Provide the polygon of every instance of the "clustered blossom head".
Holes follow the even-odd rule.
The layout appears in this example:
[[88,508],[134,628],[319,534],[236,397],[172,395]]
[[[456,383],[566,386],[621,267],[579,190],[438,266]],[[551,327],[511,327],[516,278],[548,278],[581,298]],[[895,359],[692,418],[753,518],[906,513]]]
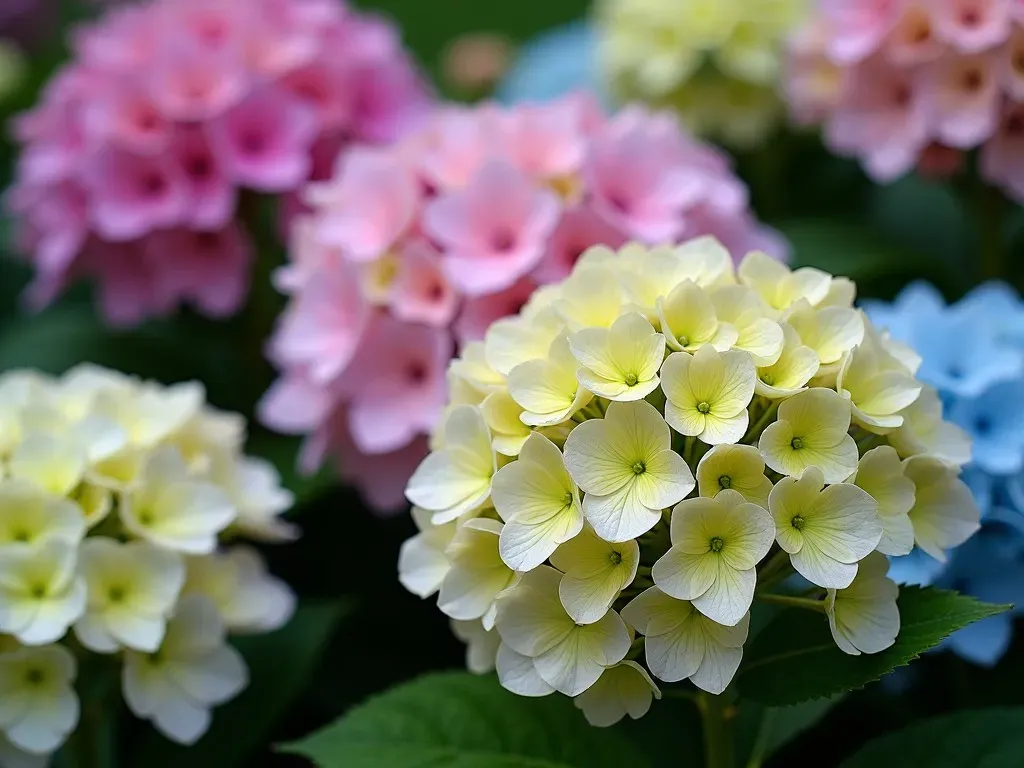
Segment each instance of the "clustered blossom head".
[[244,537],[271,542],[291,540],[298,532],[279,517],[293,502],[270,464],[242,454],[245,424],[241,416],[211,409],[199,384],[157,385],[86,364],[56,379],[25,370],[0,375],[0,701],[0,750],[43,757],[57,749],[78,726],[80,704],[74,685],[81,652],[114,655],[121,662],[121,687],[129,709],[175,741],[190,745],[208,729],[212,708],[236,696],[248,683],[247,665],[226,640],[227,633],[263,633],[285,625],[294,610],[294,595],[283,582],[269,575],[259,552],[245,545],[220,546],[220,542]]
[[[761,246],[781,257],[786,249],[775,233],[760,226],[747,209],[747,188],[732,174],[725,156],[685,135],[671,116],[630,109],[608,119],[583,97],[572,97],[541,105],[438,109],[426,127],[389,148],[354,148],[339,158],[334,179],[311,186],[306,196],[313,213],[296,221],[290,264],[278,274],[278,285],[293,296],[269,349],[283,375],[260,407],[264,422],[281,431],[314,433],[304,456],[308,465],[319,465],[325,452],[341,453],[343,474],[364,489],[375,508],[402,507],[401,489],[426,450],[426,436],[435,428],[446,399],[446,367],[455,350],[479,341],[493,321],[517,311],[539,285],[564,278],[585,248],[598,243],[667,242],[713,233],[737,253]],[[503,376],[512,367],[501,359],[493,364]],[[587,287],[581,285],[576,301],[588,301]]]
[[713,136],[732,146],[747,147],[758,145],[776,125],[784,110],[777,92],[784,60],[786,37],[807,14],[808,0],[604,0],[598,4],[597,21],[600,66],[612,92],[624,99],[633,99],[677,110],[695,133]]
[[919,548],[939,559],[977,530],[979,513],[959,475],[969,445],[961,431],[947,423],[914,374],[920,358],[876,329],[853,305],[853,283],[808,267],[792,271],[761,253],[749,253],[735,271],[728,252],[710,237],[673,247],[591,248],[562,283],[538,290],[518,316],[493,324],[483,343],[471,346],[449,369],[453,385],[446,418],[433,435],[433,450],[417,469],[406,489],[420,533],[403,545],[398,566],[401,583],[423,598],[439,592],[438,605],[469,645],[469,667],[477,672],[495,668],[504,687],[528,697],[558,692],[574,697],[592,723],[603,725],[646,712],[662,683],[689,682],[715,695],[727,688],[741,661],[755,589],[762,595],[795,572],[810,583],[805,605],[822,613],[839,648],[849,654],[876,653],[894,644],[900,626],[896,586],[887,576],[887,558]]
[[[938,412],[943,403],[951,421],[970,436],[973,451],[964,474],[982,514],[982,531],[944,563],[921,557],[900,558],[892,564],[895,577],[905,582],[951,585],[984,599],[1020,605],[1024,602],[1024,302],[1014,290],[1001,283],[989,283],[976,288],[955,304],[947,305],[941,295],[930,286],[919,282],[905,289],[891,306],[873,301],[864,307],[874,321],[890,327],[893,338],[910,345],[923,357],[918,377],[928,385],[916,409],[922,414]],[[987,619],[950,637],[947,644],[959,654],[979,664],[992,665],[1001,658],[1012,640],[1014,615],[1020,615],[1020,607],[1012,613]],[[949,344],[950,338],[971,339],[970,344]]]
[[793,38],[787,82],[789,107],[799,123],[823,123],[826,141],[834,152],[859,159],[868,174],[878,181],[890,181],[916,168],[923,174],[946,176],[960,171],[965,151],[980,148],[979,170],[986,179],[1024,200],[1024,49],[1024,5],[1014,0],[819,0],[817,11],[805,28]]
[[426,91],[392,27],[377,17],[355,12],[338,0],[149,0],[109,11],[101,20],[76,32],[71,40],[75,59],[48,84],[39,105],[15,123],[15,134],[23,149],[14,186],[6,200],[22,227],[21,238],[37,273],[29,297],[36,306],[49,302],[71,281],[87,276],[97,281],[102,309],[110,322],[134,323],[149,315],[169,313],[186,301],[212,317],[236,312],[248,290],[253,249],[241,215],[239,197],[260,193],[291,196],[311,177],[324,176],[338,150],[352,141],[390,141],[421,116],[427,106]]

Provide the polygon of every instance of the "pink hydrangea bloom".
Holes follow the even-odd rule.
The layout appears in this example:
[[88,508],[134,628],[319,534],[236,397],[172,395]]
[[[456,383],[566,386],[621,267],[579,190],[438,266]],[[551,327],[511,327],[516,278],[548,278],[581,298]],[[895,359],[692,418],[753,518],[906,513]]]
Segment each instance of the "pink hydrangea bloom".
[[787,244],[774,232],[761,225],[749,210],[746,188],[733,173],[726,156],[686,135],[672,116],[631,108],[609,119],[587,98],[574,96],[545,104],[438,108],[423,126],[389,147],[353,147],[337,158],[331,177],[307,185],[291,223],[290,262],[274,275],[275,286],[292,297],[268,349],[282,376],[260,403],[260,420],[276,430],[308,436],[300,465],[311,472],[330,457],[339,461],[343,478],[357,485],[370,505],[384,512],[405,505],[401,490],[422,456],[444,405],[447,363],[458,348],[481,339],[492,322],[517,312],[539,286],[563,279],[586,248],[599,243],[617,247],[633,239],[656,245],[711,233],[738,257],[756,248],[784,258]]
[[818,11],[791,41],[786,93],[793,116],[799,123],[823,123],[826,141],[834,152],[857,158],[876,181],[890,181],[914,169],[930,177],[954,175],[963,169],[963,153],[979,148],[983,176],[1019,200],[1024,200],[1024,162],[1013,154],[1024,146],[1017,135],[1024,94],[1024,4],[1019,0],[818,0]]
[[[427,116],[430,99],[424,83],[390,24],[352,9],[341,0],[150,0],[109,9],[99,21],[72,32],[73,60],[48,85],[39,104],[13,124],[23,154],[6,203],[23,230],[19,235],[37,271],[27,296],[34,307],[47,304],[75,279],[90,278],[97,283],[100,302],[108,321],[124,324],[175,311],[183,302],[218,318],[236,312],[247,295],[253,253],[239,204],[242,193],[279,195],[283,216],[296,209],[297,194],[310,179],[326,178],[339,151],[353,142],[389,143]],[[392,199],[385,182],[379,198]]]

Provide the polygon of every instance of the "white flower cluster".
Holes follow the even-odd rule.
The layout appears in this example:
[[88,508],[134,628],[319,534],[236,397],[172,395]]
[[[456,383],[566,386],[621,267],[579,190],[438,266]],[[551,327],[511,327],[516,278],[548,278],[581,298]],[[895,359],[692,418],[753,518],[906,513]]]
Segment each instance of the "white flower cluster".
[[285,624],[294,610],[294,596],[285,584],[269,575],[258,552],[243,546],[220,549],[219,540],[237,535],[269,541],[291,540],[298,532],[277,517],[293,503],[271,464],[242,455],[245,419],[207,407],[203,387],[194,383],[165,387],[92,366],[79,366],[57,380],[23,370],[0,375],[0,764],[8,755],[45,756],[60,746],[77,726],[80,705],[74,687],[79,663],[89,664],[91,653],[121,655],[123,694],[131,710],[177,742],[192,743],[208,729],[211,708],[236,696],[248,682],[243,658],[225,641],[227,632],[265,632]]
[[[740,663],[754,596],[819,610],[843,652],[872,654],[892,645],[899,630],[896,585],[886,577],[888,555],[907,554],[915,545],[938,559],[977,530],[979,514],[959,474],[970,453],[966,435],[942,419],[938,396],[914,378],[918,358],[873,327],[853,305],[855,285],[810,267],[793,271],[761,253],[749,253],[737,269],[720,243],[704,237],[676,247],[591,248],[563,283],[539,289],[518,316],[497,321],[481,343],[470,344],[450,368],[451,403],[428,455],[406,487],[420,532],[400,551],[400,580],[423,598],[439,591],[438,605],[469,645],[468,666],[479,673],[495,667],[504,687],[527,697],[559,692],[573,697],[594,725],[645,714],[661,682],[689,681],[715,695],[727,688]],[[810,584],[803,597],[769,592],[795,571]]]

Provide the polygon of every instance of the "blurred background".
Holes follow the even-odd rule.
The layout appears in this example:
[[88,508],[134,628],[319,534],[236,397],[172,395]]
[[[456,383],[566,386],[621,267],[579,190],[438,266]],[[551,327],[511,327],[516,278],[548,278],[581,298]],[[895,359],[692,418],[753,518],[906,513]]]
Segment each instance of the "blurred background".
[[[290,516],[304,532],[296,543],[263,548],[272,570],[291,585],[301,600],[296,618],[281,631],[239,643],[252,669],[252,686],[238,699],[216,710],[211,731],[192,749],[178,747],[130,716],[109,718],[105,765],[171,766],[186,761],[194,768],[303,765],[302,759],[276,754],[272,746],[304,735],[388,686],[426,671],[463,667],[464,649],[433,605],[406,592],[395,579],[398,548],[416,530],[408,514],[373,515],[329,467],[307,477],[294,469],[301,440],[272,433],[253,419],[257,402],[276,377],[263,348],[286,301],[270,284],[269,274],[286,259],[271,201],[249,222],[260,222],[259,255],[251,296],[243,311],[226,321],[213,321],[187,310],[129,328],[111,328],[99,317],[89,285],[73,284],[58,301],[38,312],[27,312],[22,297],[32,272],[19,256],[10,221],[0,231],[0,370],[29,367],[57,373],[85,360],[167,383],[196,379],[205,384],[211,404],[250,417],[249,451],[273,462],[299,501]],[[1020,287],[1024,274],[1024,213],[1015,202],[978,195],[972,173],[940,180],[915,172],[887,185],[871,181],[856,160],[836,157],[826,149],[816,131],[778,125],[751,146],[731,150],[738,175],[749,185],[754,212],[790,240],[794,264],[811,265],[857,280],[862,298],[889,301],[915,279],[930,282],[951,302],[988,278],[1000,277]],[[527,92],[532,99],[562,93],[556,74],[575,87],[597,69],[587,27],[593,8],[582,0],[521,0],[515,3],[487,3],[476,0],[365,0],[354,5],[383,13],[398,25],[405,43],[444,97],[463,102]],[[796,748],[780,751],[770,765],[835,766],[866,738],[929,714],[966,707],[1024,703],[1024,636],[1006,631],[1006,651],[971,660],[946,649],[834,705]],[[102,11],[101,4],[66,0],[3,0],[0,9],[0,89],[4,122],[36,103],[42,87],[68,58],[68,30]],[[630,728],[684,728],[694,720],[687,702],[670,702]],[[560,29],[585,41],[567,55],[528,46],[538,35]],[[18,149],[7,129],[0,145],[0,177],[5,188],[14,175]],[[996,261],[980,258],[994,236],[999,242]],[[971,578],[952,576],[953,586],[971,591]],[[968,346],[972,340],[953,336],[935,343]],[[678,765],[671,755],[660,755],[660,765]],[[540,70],[528,68],[531,55],[540,59]],[[844,727],[852,718],[863,724],[859,730]]]

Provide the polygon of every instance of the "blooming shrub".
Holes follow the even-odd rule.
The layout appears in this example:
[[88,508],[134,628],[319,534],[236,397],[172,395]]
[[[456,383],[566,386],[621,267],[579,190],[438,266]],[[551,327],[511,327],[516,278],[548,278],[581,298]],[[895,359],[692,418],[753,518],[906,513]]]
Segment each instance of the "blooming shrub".
[[[935,288],[917,283],[904,290],[892,305],[872,301],[865,306],[874,321],[889,328],[894,338],[913,346],[923,357],[918,377],[929,385],[921,399],[926,407],[936,411],[940,398],[952,422],[969,435],[974,449],[965,476],[982,514],[982,531],[953,555],[948,563],[927,557],[913,557],[894,561],[894,572],[901,581],[954,586],[985,599],[994,599],[1019,606],[1024,602],[1024,301],[1005,284],[990,283],[975,289],[957,303],[947,306]],[[1014,614],[1000,614],[953,634],[947,643],[959,654],[978,663],[992,665],[1001,658],[1011,642]],[[971,338],[971,345],[950,347],[948,338]]]
[[211,708],[233,698],[246,686],[248,672],[242,657],[225,641],[227,633],[263,633],[284,625],[293,613],[294,596],[284,583],[269,575],[258,551],[240,544],[221,547],[219,542],[244,537],[267,541],[290,541],[298,532],[279,517],[293,502],[269,463],[242,455],[244,419],[206,406],[202,387],[193,383],[164,387],[91,366],[79,366],[56,380],[28,370],[0,375],[0,700],[0,760],[50,754],[77,728],[80,705],[74,687],[78,666],[98,663],[93,654],[114,655],[120,663],[122,692],[130,710],[173,740],[189,745],[209,727]]
[[980,173],[1018,199],[1024,198],[1024,168],[1019,150],[1024,134],[1024,107],[1018,102],[1024,93],[1024,17],[1021,4],[1007,0],[946,0],[932,3],[885,0],[820,0],[817,12],[793,42],[787,84],[790,109],[800,123],[823,123],[825,139],[833,152],[858,159],[872,179],[888,182],[919,166],[924,173],[950,174],[959,168],[964,150],[980,149]]
[[786,37],[806,15],[808,0],[686,0],[602,0],[597,6],[596,20],[600,62],[611,91],[624,100],[635,100],[677,110],[692,131],[720,139],[726,144],[747,147],[759,145],[785,112],[777,93],[783,63]]
[[74,58],[46,87],[40,105],[16,122],[15,134],[23,149],[8,205],[18,218],[23,242],[37,274],[29,296],[36,305],[45,305],[77,278],[90,277],[98,282],[100,304],[109,322],[129,324],[189,302],[210,316],[232,315],[242,303],[248,288],[253,249],[238,200],[249,192],[288,195],[328,168],[338,150],[351,141],[389,141],[420,115],[426,104],[424,87],[389,24],[332,0],[154,0],[108,11],[100,21],[72,35]]
[[539,285],[564,278],[583,249],[598,243],[620,244],[631,238],[653,243],[712,233],[738,253],[762,246],[781,256],[785,249],[774,233],[758,225],[747,208],[747,192],[720,153],[684,135],[670,116],[631,109],[607,120],[585,99],[570,98],[543,105],[439,109],[426,128],[390,148],[356,148],[340,157],[334,179],[310,187],[306,197],[313,213],[296,222],[290,264],[278,274],[278,285],[293,297],[270,344],[270,356],[284,374],[260,405],[263,422],[282,431],[313,433],[302,460],[314,468],[328,452],[340,454],[343,475],[363,489],[372,505],[382,509],[401,507],[403,485],[427,449],[426,435],[434,428],[447,397],[444,371],[457,346],[472,356],[490,323],[517,310]]
[[[502,686],[524,696],[565,693],[599,726],[644,714],[660,691],[654,680],[672,683],[687,679],[705,692],[721,694],[741,662],[754,597],[820,611],[839,649],[856,656],[890,648],[900,629],[896,584],[887,577],[887,555],[908,554],[915,546],[939,560],[978,529],[979,512],[959,474],[970,447],[962,431],[942,420],[941,408],[914,374],[920,360],[910,348],[893,342],[853,307],[854,284],[809,267],[792,271],[761,253],[748,254],[735,272],[728,252],[710,237],[671,247],[591,248],[562,283],[538,290],[518,315],[493,324],[482,345],[472,345],[451,364],[448,413],[406,489],[420,533],[402,546],[399,579],[423,598],[438,593],[438,605],[469,645],[469,667],[477,672],[496,667]],[[769,590],[795,572],[810,584],[804,596],[780,595]]]

